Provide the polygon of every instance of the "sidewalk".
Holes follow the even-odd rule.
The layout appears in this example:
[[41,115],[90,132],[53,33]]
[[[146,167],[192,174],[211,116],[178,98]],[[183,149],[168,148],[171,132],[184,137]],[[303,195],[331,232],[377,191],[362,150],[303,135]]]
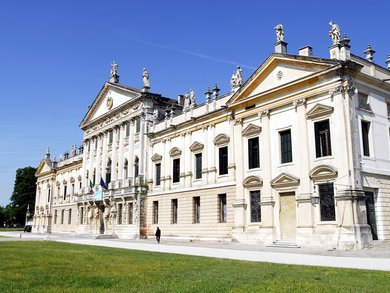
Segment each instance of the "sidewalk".
[[[317,248],[281,248],[267,247],[259,245],[247,245],[236,243],[225,243],[179,242],[171,241],[158,244],[153,239],[144,240],[102,239],[81,238],[76,236],[58,235],[46,235],[22,233],[22,239],[19,232],[0,232],[0,235],[10,237],[15,240],[47,240],[85,245],[89,245],[145,251],[178,254],[222,258],[239,260],[288,264],[332,267],[377,270],[390,271],[390,241],[375,242],[371,248],[361,250],[349,251],[328,251]],[[8,238],[0,238],[1,242]]]

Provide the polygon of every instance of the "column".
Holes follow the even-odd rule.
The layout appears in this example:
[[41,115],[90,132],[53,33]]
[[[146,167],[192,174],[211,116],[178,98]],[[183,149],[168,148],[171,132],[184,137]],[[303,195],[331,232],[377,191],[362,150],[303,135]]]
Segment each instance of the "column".
[[128,145],[128,177],[131,178],[133,184],[135,182],[134,173],[133,162],[134,164],[134,128],[135,126],[134,119],[132,119],[131,118],[129,127],[130,127],[129,131],[129,135],[128,140],[129,140]]
[[118,163],[118,168],[119,168],[118,172],[118,176],[117,180],[122,180],[121,184],[123,182],[124,176],[123,172],[124,170],[124,150],[125,132],[125,124],[121,124],[119,130],[120,132],[119,137],[119,141],[118,156],[119,154]]

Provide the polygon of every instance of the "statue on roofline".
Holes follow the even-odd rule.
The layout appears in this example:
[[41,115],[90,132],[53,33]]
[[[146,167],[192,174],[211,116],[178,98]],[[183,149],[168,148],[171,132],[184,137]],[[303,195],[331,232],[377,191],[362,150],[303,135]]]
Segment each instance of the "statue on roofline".
[[275,30],[278,43],[280,41],[284,41],[284,36],[283,25],[281,24],[279,24],[274,28]]
[[333,45],[338,44],[340,41],[340,31],[339,26],[331,21],[330,20],[329,24],[331,27],[330,32],[329,30],[329,35],[332,39]]

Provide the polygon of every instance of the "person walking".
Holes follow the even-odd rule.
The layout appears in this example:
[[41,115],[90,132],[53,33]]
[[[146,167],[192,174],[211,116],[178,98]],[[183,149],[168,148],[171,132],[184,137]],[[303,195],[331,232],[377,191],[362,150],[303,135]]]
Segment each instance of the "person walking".
[[160,243],[161,231],[159,228],[160,227],[157,227],[155,235],[156,237],[157,242]]

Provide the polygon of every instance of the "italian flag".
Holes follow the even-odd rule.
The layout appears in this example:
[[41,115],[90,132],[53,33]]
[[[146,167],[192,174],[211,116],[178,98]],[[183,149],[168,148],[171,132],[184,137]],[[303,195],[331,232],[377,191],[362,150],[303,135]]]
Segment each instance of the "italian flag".
[[91,180],[90,181],[89,185],[90,189],[90,193],[93,193],[94,190],[93,189],[94,186]]

